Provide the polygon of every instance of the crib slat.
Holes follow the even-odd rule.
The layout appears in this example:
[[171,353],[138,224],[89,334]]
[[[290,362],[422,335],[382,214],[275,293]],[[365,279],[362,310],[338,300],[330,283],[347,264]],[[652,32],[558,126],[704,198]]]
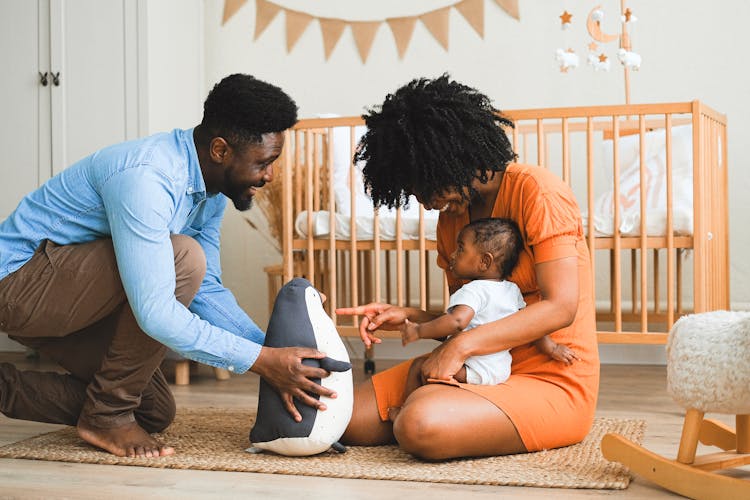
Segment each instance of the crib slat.
[[292,133],[289,131],[284,132],[286,148],[282,152],[283,157],[282,183],[282,200],[283,204],[282,208],[282,283],[285,283],[293,278],[293,235],[294,216],[293,212],[294,202],[292,194],[293,190],[292,184],[294,167],[293,162],[293,156],[289,150],[292,144]]
[[641,329],[642,333],[648,333],[648,270],[647,247],[646,239],[648,233],[647,228],[648,212],[647,208],[648,194],[648,176],[646,160],[646,150],[647,144],[645,122],[644,114],[639,116],[640,172],[640,233],[641,237],[640,260],[640,297],[641,319]]
[[543,123],[541,119],[537,119],[536,123],[537,125],[537,162],[539,166],[546,167],[546,160],[544,152],[545,150],[544,132],[544,128]]
[[[357,238],[357,222],[355,175],[355,167],[352,156],[350,153],[349,160],[349,184],[351,209],[350,214],[350,243],[351,247],[350,264],[350,305],[359,305],[358,289],[359,291],[359,278]],[[350,152],[354,151],[355,147],[355,132],[354,127],[349,126],[349,140]],[[352,320],[354,324],[358,323],[358,316],[352,316]]]
[[424,207],[420,205],[419,212],[419,252],[418,256],[419,268],[419,283],[418,287],[419,291],[419,307],[424,310],[428,309],[427,299],[426,276],[426,260],[425,251],[426,247],[425,240],[425,226]]
[[594,201],[594,136],[593,119],[588,117],[586,123],[586,171],[587,187],[586,185],[587,201],[588,225],[587,232],[588,246],[590,255],[592,272],[591,275],[592,285],[592,295],[596,299],[596,274],[594,270],[596,269],[596,250],[595,243],[596,239],[594,219],[595,202]]
[[[327,209],[329,213],[329,235],[328,239],[329,247],[327,251],[328,261],[328,266],[327,273],[329,277],[328,288],[328,292],[329,310],[335,326],[338,322],[336,312],[338,305],[338,267],[336,245],[336,230],[335,207],[334,180],[333,170],[335,145],[334,142],[334,130],[330,126],[327,130],[328,148],[327,146],[326,154],[328,169],[328,183],[327,190],[328,198]],[[313,239],[309,235],[308,238]]]
[[[312,236],[313,232],[313,183],[312,179],[313,175],[313,136],[312,131],[308,130],[305,134],[305,165],[306,169],[305,180],[305,204],[307,212],[307,234]],[[307,278],[315,287],[314,262],[314,251],[313,238],[308,239],[306,260],[307,268]]]
[[694,308],[696,312],[703,312],[707,310],[706,289],[708,284],[706,275],[709,271],[706,267],[706,257],[707,233],[710,229],[709,212],[710,208],[706,202],[707,177],[705,173],[704,152],[702,146],[706,141],[700,102],[695,101],[693,106],[693,203],[695,208],[694,233],[695,246],[693,260],[693,277],[695,285],[694,302]]
[[562,118],[562,180],[569,186],[571,185],[570,166],[570,160],[569,131],[568,118]]
[[402,210],[399,206],[396,212],[396,226],[395,230],[396,234],[396,297],[397,305],[400,307],[404,305],[404,259],[402,231]]
[[[294,187],[295,215],[303,210],[302,205],[303,199],[302,195],[303,169],[295,167],[294,175],[295,173],[294,179],[295,185]],[[306,134],[302,131],[297,131],[295,145],[296,145],[295,152],[295,165],[300,166],[303,164],[302,155],[304,151],[304,146],[305,142],[302,137]]]
[[621,252],[620,217],[620,173],[619,150],[619,139],[620,137],[618,116],[612,116],[613,144],[613,199],[614,211],[613,250],[611,253],[611,272],[613,276],[611,278],[613,285],[611,298],[615,314],[615,332],[622,332],[622,325],[621,264],[620,260]]
[[666,279],[667,287],[667,299],[666,310],[667,314],[666,329],[670,330],[675,321],[674,312],[674,288],[675,284],[674,267],[674,259],[675,255],[674,242],[674,197],[673,186],[674,182],[673,173],[672,115],[668,113],[665,117],[665,123],[666,167],[665,173],[667,181],[666,187],[667,205],[667,218],[666,233],[667,243],[666,247],[667,259]]

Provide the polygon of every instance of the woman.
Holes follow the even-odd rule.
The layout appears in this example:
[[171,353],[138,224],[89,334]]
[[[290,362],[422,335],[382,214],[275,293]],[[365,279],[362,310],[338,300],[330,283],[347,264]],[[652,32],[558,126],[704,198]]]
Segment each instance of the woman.
[[[523,310],[473,329],[470,334],[457,333],[420,361],[422,378],[431,381],[404,398],[404,387],[413,359],[376,375],[356,388],[353,418],[343,438],[349,444],[374,445],[397,441],[404,450],[427,460],[520,453],[579,443],[589,431],[594,416],[599,382],[599,367],[589,254],[583,236],[580,212],[571,189],[546,169],[512,163],[516,158],[503,127],[513,126],[491,104],[488,97],[443,75],[436,79],[416,79],[385,98],[384,104],[365,115],[367,129],[355,158],[365,162],[363,172],[366,188],[376,206],[401,206],[412,193],[426,209],[441,209],[437,232],[438,264],[446,271],[451,294],[463,284],[448,270],[448,257],[454,252],[457,233],[469,222],[486,217],[507,217],[519,224],[525,247],[510,280],[520,287],[527,305]],[[434,317],[417,309],[374,303],[363,306],[340,309],[336,313],[364,315],[359,331],[365,345],[381,341],[374,335],[378,329],[395,330],[406,321],[426,322]],[[511,348],[513,361],[510,378],[500,385],[458,384],[453,378],[468,357],[500,351]],[[569,366],[540,353],[532,343],[545,335],[575,351],[580,359]]]

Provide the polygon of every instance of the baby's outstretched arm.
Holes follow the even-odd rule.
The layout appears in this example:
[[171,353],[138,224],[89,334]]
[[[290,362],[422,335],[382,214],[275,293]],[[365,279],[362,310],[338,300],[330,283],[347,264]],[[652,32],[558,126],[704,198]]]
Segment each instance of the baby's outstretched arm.
[[470,307],[466,305],[456,305],[444,314],[427,322],[417,323],[407,320],[399,327],[402,334],[402,344],[405,345],[419,339],[430,339],[441,340],[464,330],[474,316],[474,310]]
[[534,342],[537,348],[543,353],[558,361],[565,363],[566,365],[570,365],[576,360],[580,360],[579,356],[572,350],[565,345],[554,342],[549,336],[546,335]]

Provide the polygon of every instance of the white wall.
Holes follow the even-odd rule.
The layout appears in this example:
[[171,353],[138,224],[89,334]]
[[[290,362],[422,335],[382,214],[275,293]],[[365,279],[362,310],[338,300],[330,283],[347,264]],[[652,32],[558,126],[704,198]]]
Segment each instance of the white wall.
[[[565,1],[520,1],[520,22],[507,15],[491,0],[485,0],[485,36],[482,40],[455,10],[451,10],[450,49],[446,53],[419,22],[404,60],[399,60],[390,30],[384,24],[377,33],[367,64],[361,62],[349,30],[345,31],[329,60],[325,62],[319,25],[313,21],[290,54],[286,53],[284,15],[280,13],[257,40],[253,41],[256,3],[248,1],[226,25],[221,25],[223,0],[205,0],[205,72],[208,85],[233,72],[246,72],[281,86],[298,102],[302,118],[326,111],[347,115],[361,114],[366,107],[381,102],[385,94],[418,76],[436,76],[447,70],[457,79],[490,95],[499,109],[624,103],[623,73],[615,60],[610,73],[595,72],[585,64],[585,46],[589,41],[584,24],[587,13],[600,4],[608,15],[603,26],[609,33],[618,30],[619,0]],[[633,49],[644,57],[641,70],[631,74],[631,103],[677,102],[699,99],[728,116],[731,259],[731,295],[733,308],[750,308],[750,261],[744,257],[750,238],[737,214],[750,212],[750,177],[745,172],[750,156],[744,140],[750,133],[750,70],[744,62],[747,44],[742,38],[750,12],[750,3],[743,0],[727,0],[719,3],[694,0],[631,0],[626,3],[639,19],[632,34]],[[267,244],[230,215],[223,236],[226,282],[236,290],[242,304],[263,326],[267,320],[264,266],[281,260]],[[397,1],[331,0],[319,3],[296,0],[273,0],[279,4],[315,15],[360,20],[412,15],[456,2],[445,0]],[[663,359],[662,347],[632,346],[607,346],[602,356],[614,358],[629,352],[646,361]],[[557,47],[575,47],[581,57],[581,66],[568,74],[560,73],[553,57]],[[574,14],[570,30],[561,31],[559,16],[565,8]],[[614,46],[608,46],[608,53],[614,57]]]
[[145,68],[142,90],[145,94],[146,107],[141,113],[146,126],[143,135],[180,128],[190,128],[200,123],[202,115],[202,104],[207,92],[203,70],[203,0],[147,0],[143,2],[145,9],[146,38],[141,63]]

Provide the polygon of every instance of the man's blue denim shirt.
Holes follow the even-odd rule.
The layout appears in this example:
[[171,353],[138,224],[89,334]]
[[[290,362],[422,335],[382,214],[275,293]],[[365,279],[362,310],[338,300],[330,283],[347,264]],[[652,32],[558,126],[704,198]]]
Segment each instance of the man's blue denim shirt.
[[[25,197],[13,213],[0,226],[0,279],[4,278],[28,261],[42,242],[47,239],[61,246],[112,237],[122,282],[128,299],[140,327],[152,337],[187,358],[239,373],[247,371],[257,359],[265,335],[238,305],[232,293],[222,285],[220,263],[220,226],[227,200],[223,194],[207,194],[193,139],[193,130],[176,130],[104,148],[77,162]],[[183,234],[194,238],[204,250],[207,261],[207,273],[199,291],[188,309],[176,300],[174,256],[170,238],[171,234]]]

